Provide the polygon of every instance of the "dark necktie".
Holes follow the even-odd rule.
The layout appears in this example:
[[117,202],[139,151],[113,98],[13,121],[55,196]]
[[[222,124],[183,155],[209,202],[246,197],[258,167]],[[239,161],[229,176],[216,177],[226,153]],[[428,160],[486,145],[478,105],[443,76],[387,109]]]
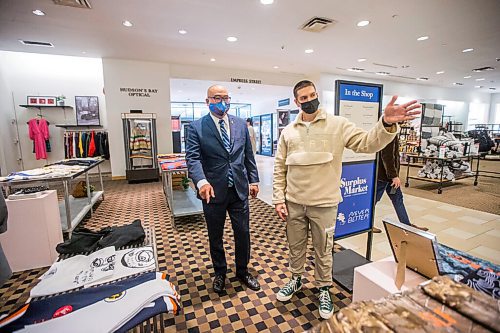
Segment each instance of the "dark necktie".
[[[229,136],[225,127],[225,123],[223,119],[220,119],[219,122],[221,132],[221,136],[223,143],[224,147],[228,152],[229,154],[230,150],[230,143]],[[231,187],[235,184],[234,183],[233,176],[231,167],[229,164],[228,175],[228,186]]]

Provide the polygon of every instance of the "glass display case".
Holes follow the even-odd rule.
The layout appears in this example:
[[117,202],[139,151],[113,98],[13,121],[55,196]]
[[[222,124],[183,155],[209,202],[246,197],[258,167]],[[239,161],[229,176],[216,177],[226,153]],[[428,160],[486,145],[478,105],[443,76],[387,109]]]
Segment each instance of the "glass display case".
[[122,117],[124,138],[126,165],[126,179],[130,182],[150,181],[159,179],[159,172],[157,160],[156,118],[156,114],[152,113],[122,113]]

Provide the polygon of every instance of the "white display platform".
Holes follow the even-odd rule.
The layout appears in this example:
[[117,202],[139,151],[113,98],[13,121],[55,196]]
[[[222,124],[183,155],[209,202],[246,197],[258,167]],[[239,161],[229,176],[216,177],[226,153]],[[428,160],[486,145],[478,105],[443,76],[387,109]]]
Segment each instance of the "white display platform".
[[55,249],[57,244],[63,242],[63,240],[57,195],[56,190],[49,190],[37,198],[33,198],[10,200],[6,200],[8,210],[8,214],[7,232],[0,235],[0,241],[10,266],[13,272],[49,266],[58,259],[58,254]]
[[388,296],[392,294],[411,289],[428,280],[427,278],[406,268],[405,281],[400,291],[398,290],[395,283],[397,264],[392,256],[390,256],[381,260],[357,267],[354,270],[353,295],[352,302],[371,300],[376,300]]

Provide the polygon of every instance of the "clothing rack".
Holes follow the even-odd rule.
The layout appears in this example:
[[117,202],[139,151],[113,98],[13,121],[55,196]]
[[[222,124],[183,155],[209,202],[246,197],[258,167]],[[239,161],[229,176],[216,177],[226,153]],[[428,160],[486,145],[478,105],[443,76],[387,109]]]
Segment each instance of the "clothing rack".
[[65,158],[76,158],[102,156],[106,159],[110,159],[108,132],[104,129],[65,129],[63,136],[64,146]]

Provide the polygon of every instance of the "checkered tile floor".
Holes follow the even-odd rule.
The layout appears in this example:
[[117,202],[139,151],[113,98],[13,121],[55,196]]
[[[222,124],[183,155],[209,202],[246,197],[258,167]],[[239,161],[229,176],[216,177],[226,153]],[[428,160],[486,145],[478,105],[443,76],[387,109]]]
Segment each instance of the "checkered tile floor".
[[[241,285],[234,275],[234,242],[229,220],[227,221],[224,241],[229,269],[225,292],[221,297],[211,290],[213,271],[210,259],[207,232],[202,216],[195,216],[176,219],[177,231],[173,228],[170,215],[160,183],[130,184],[123,181],[112,181],[105,184],[105,199],[99,206],[93,216],[83,224],[90,229],[99,229],[105,226],[127,224],[137,218],[141,219],[143,226],[154,228],[157,243],[159,268],[168,273],[173,283],[178,286],[182,298],[183,310],[179,316],[168,315],[163,317],[167,332],[252,332],[259,331],[282,332],[302,332],[320,321],[317,309],[317,290],[313,284],[313,250],[309,249],[303,290],[286,303],[282,303],[276,300],[275,294],[285,283],[289,276],[287,267],[288,255],[284,224],[276,217],[272,207],[257,199],[250,200],[251,213],[252,257],[250,263],[250,272],[258,276],[262,287],[260,292],[252,291]],[[2,312],[11,311],[26,301],[29,295],[29,291],[36,283],[36,278],[44,272],[46,268],[15,273],[11,279],[0,288],[0,308]],[[331,290],[335,304],[341,308],[350,304],[351,294],[335,285]]]

